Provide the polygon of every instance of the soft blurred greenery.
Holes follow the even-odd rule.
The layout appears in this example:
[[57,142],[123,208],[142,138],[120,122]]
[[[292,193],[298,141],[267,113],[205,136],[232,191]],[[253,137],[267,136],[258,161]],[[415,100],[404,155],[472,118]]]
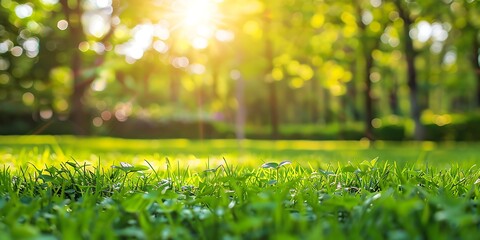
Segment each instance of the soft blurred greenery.
[[[0,134],[72,134],[159,138],[241,138],[245,136],[255,138],[359,139],[363,137],[390,140],[418,139],[443,140],[479,140],[462,133],[464,125],[456,125],[456,117],[476,112],[480,102],[480,54],[480,7],[478,1],[466,0],[383,1],[379,0],[336,1],[328,0],[241,0],[39,0],[25,1],[1,0],[0,16]],[[390,125],[401,127],[391,131]],[[479,128],[476,123],[467,128]],[[259,133],[251,129],[263,129]]]

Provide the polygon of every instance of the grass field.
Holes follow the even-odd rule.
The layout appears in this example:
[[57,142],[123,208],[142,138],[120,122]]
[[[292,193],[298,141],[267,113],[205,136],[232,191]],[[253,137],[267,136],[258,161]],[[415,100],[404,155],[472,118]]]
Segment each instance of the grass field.
[[86,138],[39,136],[2,136],[0,140],[0,213],[0,239],[269,239],[477,239],[480,233],[479,183],[480,169],[476,164],[480,161],[480,144],[466,143],[395,143],[288,141],[252,141],[218,140],[200,141],[178,140],[127,140],[107,138]]

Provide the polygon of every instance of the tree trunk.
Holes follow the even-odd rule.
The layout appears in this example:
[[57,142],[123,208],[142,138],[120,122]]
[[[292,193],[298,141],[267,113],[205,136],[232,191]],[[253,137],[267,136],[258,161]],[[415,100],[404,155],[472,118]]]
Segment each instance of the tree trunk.
[[[201,82],[196,84],[197,100],[198,129],[198,133],[199,139],[204,139],[205,135],[205,127],[203,115],[203,110],[205,99],[205,93],[203,84],[204,80],[203,78]],[[202,76],[197,76],[202,78],[204,77]]]
[[318,105],[318,96],[316,96],[318,93],[318,81],[315,76],[314,78],[310,80],[311,84],[311,96],[310,101],[311,107],[310,105],[311,115],[311,122],[316,124],[319,120]]
[[363,11],[358,0],[354,2],[357,12],[357,24],[361,32],[360,41],[362,48],[362,55],[365,62],[364,69],[363,90],[365,117],[365,137],[370,140],[374,140],[373,127],[372,122],[374,117],[372,95],[372,83],[370,77],[374,64],[374,60],[372,55],[373,51],[379,47],[380,41],[380,36],[372,40],[374,41],[373,46],[368,46],[367,31],[367,26],[361,21],[362,17]]
[[172,104],[177,104],[179,100],[180,84],[180,70],[179,70],[172,66],[169,66],[170,72],[169,76],[170,80],[170,92],[169,90],[170,96],[170,102],[174,103]]
[[219,74],[219,66],[218,62],[216,62],[218,63],[210,67],[212,67],[212,81],[211,94],[211,98],[214,100],[218,98],[218,92]]
[[413,45],[413,41],[409,34],[410,28],[413,22],[409,15],[401,4],[400,0],[396,0],[395,4],[399,13],[400,18],[404,21],[403,25],[404,43],[404,48],[407,67],[407,83],[410,93],[410,106],[411,116],[414,122],[414,140],[423,140],[425,136],[425,131],[420,119],[421,115],[421,112],[418,100],[418,92],[417,75],[415,67],[415,62],[416,54]]
[[277,93],[276,82],[271,77],[271,73],[273,69],[273,43],[271,39],[270,31],[271,25],[271,20],[269,14],[270,14],[267,9],[264,13],[264,23],[265,45],[265,58],[267,62],[267,66],[265,70],[266,81],[267,81],[269,92],[269,105],[270,113],[271,135],[272,139],[278,139],[278,129],[279,128],[277,107]]
[[431,83],[432,79],[431,79],[433,74],[432,71],[432,55],[428,47],[425,51],[425,65],[422,72],[426,73],[423,78],[424,80],[423,85],[419,90],[419,104],[420,112],[427,109],[431,108],[430,100],[432,84]]
[[389,91],[389,104],[391,112],[391,114],[396,115],[400,115],[400,110],[398,96],[398,84],[396,79],[394,78],[391,80],[393,81],[393,85],[391,89]]
[[[347,93],[349,97],[349,104],[351,108],[353,121],[357,122],[358,121],[362,120],[361,112],[360,111],[357,104],[358,92],[355,76],[352,80],[347,83]],[[356,73],[356,67],[357,61],[355,61],[351,63],[350,71],[353,73]]]
[[86,88],[82,86],[75,86],[73,93],[71,97],[71,103],[70,118],[74,126],[74,131],[76,135],[88,135],[90,132],[90,126],[88,114],[88,111],[86,110],[83,98],[86,92]]
[[[73,92],[70,99],[71,102],[69,119],[71,120],[74,126],[74,133],[78,135],[86,135],[90,133],[90,117],[84,103],[84,97],[87,90],[91,84],[95,79],[95,74],[87,77],[83,75],[83,62],[82,55],[78,47],[81,42],[85,41],[86,37],[85,32],[84,34],[81,18],[83,14],[82,4],[80,0],[73,1],[63,0],[59,1],[63,12],[69,24],[69,30],[70,36],[69,43],[72,50],[71,57],[71,66],[73,81]],[[93,68],[96,68],[102,65],[105,59],[105,54],[97,56],[93,64]],[[114,31],[114,26],[111,26],[109,31],[99,42],[106,44],[109,39],[112,35]],[[113,1],[112,5],[114,12],[118,7],[118,1]]]
[[241,140],[245,138],[245,129],[246,111],[244,94],[245,90],[244,91],[245,87],[243,76],[239,76],[236,80],[235,78],[236,83],[235,94],[238,105],[237,106],[237,110],[235,118],[235,131],[237,140]]
[[150,68],[150,70],[143,70],[145,71],[143,75],[142,76],[143,94],[143,98],[145,99],[149,99],[150,97],[150,79],[153,74],[153,72]]
[[278,137],[278,122],[277,101],[277,96],[276,83],[274,82],[270,82],[269,85],[269,101],[270,115],[271,131],[271,135],[272,139],[277,139]]
[[334,112],[332,109],[332,103],[334,100],[332,95],[329,89],[328,88],[324,88],[322,89],[323,97],[323,105],[323,123],[325,124],[329,124],[335,121]]
[[411,115],[413,120],[415,124],[414,135],[415,140],[424,140],[424,131],[423,126],[420,120],[421,114],[418,98],[418,91],[417,76],[415,68],[415,53],[413,47],[413,42],[409,35],[408,31],[410,30],[408,26],[403,30],[406,31],[405,36],[405,53],[406,55],[407,67],[408,85],[410,93],[410,101]]
[[365,58],[364,81],[365,86],[364,93],[365,115],[365,137],[369,139],[369,140],[373,140],[374,139],[372,122],[374,114],[373,115],[373,110],[372,93],[370,76],[373,65],[373,58],[371,52],[372,51],[366,51]]
[[478,33],[474,32],[473,36],[472,53],[473,54],[472,58],[472,62],[475,74],[477,81],[476,93],[477,97],[477,107],[479,107],[480,109],[480,55],[479,51],[480,45],[478,38]]
[[90,132],[90,126],[88,114],[84,104],[83,98],[89,85],[82,84],[82,58],[80,50],[78,48],[79,44],[86,38],[83,32],[83,27],[81,23],[82,10],[81,9],[80,2],[77,1],[73,9],[69,5],[66,1],[61,1],[63,9],[69,23],[77,23],[70,25],[70,40],[72,52],[71,68],[73,77],[73,92],[71,96],[71,101],[70,118],[74,125],[74,132],[78,135],[88,135]]
[[318,105],[319,105],[318,108],[319,110],[318,119],[317,121],[322,125],[326,125],[327,121],[328,107],[328,101],[327,92],[329,91],[322,86],[321,85],[318,89],[318,100],[319,98]]

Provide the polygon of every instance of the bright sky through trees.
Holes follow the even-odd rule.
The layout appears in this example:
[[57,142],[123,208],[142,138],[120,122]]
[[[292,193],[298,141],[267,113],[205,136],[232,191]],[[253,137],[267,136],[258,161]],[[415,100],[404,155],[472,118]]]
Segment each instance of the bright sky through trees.
[[217,4],[221,2],[221,0],[176,0],[171,5],[171,13],[169,14],[169,19],[174,24],[172,30],[178,30],[182,32],[182,35],[189,39],[193,47],[197,49],[204,49],[208,47],[209,39],[215,36],[219,24],[221,24],[222,17]]

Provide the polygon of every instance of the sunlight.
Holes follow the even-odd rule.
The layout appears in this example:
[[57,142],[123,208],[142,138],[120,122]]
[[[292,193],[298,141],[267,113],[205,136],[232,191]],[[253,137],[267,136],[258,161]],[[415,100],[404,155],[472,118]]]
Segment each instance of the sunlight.
[[178,0],[174,5],[174,14],[178,19],[180,25],[191,30],[195,30],[195,31],[207,28],[215,28],[219,15],[217,3],[219,1],[205,0]]
[[192,46],[197,49],[205,49],[208,45],[208,40],[216,35],[217,28],[221,21],[221,15],[218,8],[218,4],[222,1],[216,0],[177,0],[172,5],[171,17],[175,24],[174,29],[177,29],[190,38]]
[[194,1],[190,3],[189,3],[185,9],[184,16],[185,14],[184,22],[187,26],[191,26],[206,25],[210,24],[210,23],[215,12],[215,9],[213,5],[208,3],[207,1],[207,4],[202,3],[202,1]]

